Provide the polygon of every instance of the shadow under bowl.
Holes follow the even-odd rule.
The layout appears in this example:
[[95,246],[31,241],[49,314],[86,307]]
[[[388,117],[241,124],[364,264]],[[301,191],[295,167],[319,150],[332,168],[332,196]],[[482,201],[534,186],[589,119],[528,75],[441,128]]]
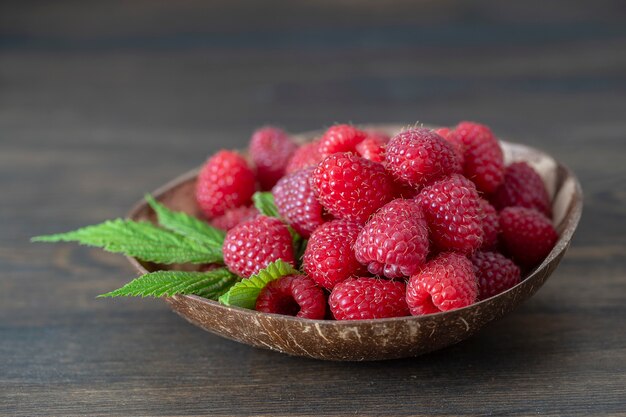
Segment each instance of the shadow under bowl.
[[[559,240],[544,261],[525,276],[522,282],[507,291],[464,308],[430,315],[359,321],[312,320],[231,307],[194,295],[179,295],[164,299],[174,311],[193,324],[220,336],[253,346],[274,350],[293,355],[326,360],[355,361],[392,359],[416,356],[452,345],[471,336],[488,323],[506,315],[534,294],[546,281],[558,265],[568,247],[581,216],[583,203],[581,187],[575,175],[566,167],[544,152],[527,146],[502,141],[506,162],[526,161],[539,172],[552,198],[554,224],[559,234]],[[200,217],[200,212],[195,201],[194,189],[197,169],[172,181],[152,194],[169,208]],[[129,214],[130,219],[156,221],[156,215],[145,202],[140,202]],[[129,258],[132,265],[142,274],[157,269],[156,265]],[[366,126],[392,134],[402,128],[396,125]],[[298,135],[297,139],[303,141],[313,138],[320,132]]]

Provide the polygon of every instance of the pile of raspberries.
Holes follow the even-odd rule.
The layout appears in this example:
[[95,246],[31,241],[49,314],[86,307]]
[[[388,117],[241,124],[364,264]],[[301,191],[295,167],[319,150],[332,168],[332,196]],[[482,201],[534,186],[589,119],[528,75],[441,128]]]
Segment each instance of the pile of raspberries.
[[[286,276],[271,282],[262,291],[255,304],[258,311],[315,319],[358,320],[429,314],[461,308],[503,292],[520,282],[521,276],[539,264],[550,252],[559,237],[551,221],[551,200],[541,178],[525,161],[505,166],[499,141],[487,126],[471,122],[462,122],[453,128],[410,128],[390,137],[382,132],[365,130],[349,125],[333,125],[318,139],[302,145],[295,143],[285,131],[275,127],[264,127],[254,132],[249,145],[249,160],[234,151],[222,150],[207,160],[198,177],[196,189],[197,202],[210,223],[227,231],[223,249],[225,265],[244,280],[278,259],[301,268],[302,274]],[[251,197],[258,189],[271,191],[281,218],[262,216],[251,204]],[[290,228],[308,241],[300,260],[294,249]]]

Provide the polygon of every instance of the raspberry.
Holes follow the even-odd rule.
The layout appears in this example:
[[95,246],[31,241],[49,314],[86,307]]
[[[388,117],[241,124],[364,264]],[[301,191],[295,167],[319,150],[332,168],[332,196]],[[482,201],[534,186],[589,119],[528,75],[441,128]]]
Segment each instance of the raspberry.
[[428,236],[428,227],[421,209],[415,201],[410,200],[396,199],[384,206],[373,215],[360,232],[356,241],[354,249],[357,260],[368,267],[369,272],[375,275],[384,275],[389,278],[397,278],[414,274],[426,260],[429,245]]
[[255,174],[249,167],[245,159],[235,152],[223,150],[210,157],[202,168],[198,176],[196,186],[196,199],[200,208],[209,219],[224,214],[227,210],[248,204],[255,190]]
[[345,218],[363,224],[371,214],[393,198],[393,186],[391,178],[381,164],[370,161],[350,153],[335,153],[325,158],[318,166],[313,173],[312,184],[321,204],[333,215],[338,218]]
[[278,181],[272,192],[278,210],[283,219],[293,227],[303,237],[308,238],[313,231],[324,222],[323,215],[323,208],[316,198],[310,182],[314,167],[309,167],[287,175]]
[[401,281],[391,281],[374,278],[357,278],[347,280],[335,286],[329,298],[329,303],[332,314],[338,320],[359,320],[383,318],[408,316],[409,312],[405,298],[406,284]]
[[365,268],[356,260],[353,249],[354,244],[361,227],[358,224],[345,220],[335,220],[319,226],[311,235],[303,256],[303,268],[307,275],[319,285],[331,290],[336,284],[348,278],[365,272]]
[[257,173],[257,178],[263,190],[268,190],[285,174],[285,170],[292,155],[296,150],[297,146],[283,130],[275,127],[268,126],[259,129],[254,132],[249,143],[249,153],[256,167]]
[[386,147],[385,156],[385,165],[396,179],[414,186],[419,186],[441,178],[455,172],[461,172],[461,166],[452,146],[441,137],[429,129],[417,128],[402,132],[392,138]]
[[507,290],[520,282],[520,270],[514,262],[508,259],[499,253],[493,252],[483,252],[479,251],[472,256],[471,260],[478,284],[478,292],[479,290],[478,300],[483,300],[489,298]]
[[286,173],[291,173],[307,167],[317,165],[323,159],[319,151],[319,140],[311,142],[305,143],[296,149],[288,163],[286,169]]
[[270,263],[280,259],[294,265],[294,254],[291,235],[287,226],[278,219],[260,215],[252,220],[240,224],[234,227],[227,232],[223,246],[223,253],[224,261],[229,270],[242,277],[249,277],[265,267]]
[[390,141],[390,137],[383,133],[374,131],[367,131],[367,137],[363,141],[356,145],[356,150],[359,155],[366,159],[376,162],[383,162],[384,158],[384,151],[385,145]]
[[375,140],[379,143],[384,144],[388,143],[391,138],[387,133],[377,130],[371,129],[367,129],[366,131],[365,129],[366,137],[366,138]]
[[352,126],[343,124],[330,127],[324,134],[320,140],[319,150],[323,158],[332,154],[340,152],[355,152],[357,144],[364,140],[367,136],[366,133]]
[[258,210],[252,206],[242,206],[226,211],[223,215],[213,218],[209,223],[214,227],[228,231],[239,224],[252,219],[259,214]]
[[326,299],[323,290],[316,285],[312,280],[305,276],[301,275],[294,275],[290,276],[286,276],[270,282],[262,289],[257,299],[255,310],[263,312],[286,315],[312,319],[324,319],[326,312]]
[[536,210],[520,207],[508,207],[501,211],[499,221],[502,233],[502,239],[505,247],[516,262],[524,266],[531,267],[541,262],[551,251],[558,239],[558,235],[549,218]]
[[450,252],[444,252],[425,264],[421,271],[411,277],[407,286],[406,300],[412,315],[420,315],[452,310],[468,306],[475,302],[478,294],[477,281],[473,271],[472,263],[463,255]]
[[479,201],[482,214],[483,240],[480,250],[495,250],[498,243],[499,229],[499,218],[496,209],[487,201],[481,198]]
[[448,136],[448,141],[459,144],[464,150],[464,175],[475,183],[478,190],[488,194],[494,192],[498,186],[502,183],[504,174],[504,166],[503,153],[497,139],[488,127],[480,124],[469,122],[461,122],[457,126],[453,133]]
[[506,168],[504,175],[504,181],[497,189],[492,197],[492,202],[497,209],[501,210],[507,207],[512,207],[516,206],[536,209],[551,218],[551,204],[549,196],[542,179],[533,168],[524,162],[518,162],[510,165]]
[[481,247],[483,236],[482,212],[480,206],[480,198],[473,183],[457,173],[449,177],[434,183],[422,189],[417,198],[429,225],[431,239],[437,248],[444,251],[449,250],[466,253],[470,253]]
[[450,135],[454,132],[450,128],[442,127],[433,131],[442,137],[451,144],[454,149],[461,166],[463,168],[465,160],[464,157],[464,149],[462,144],[458,141],[453,141],[449,140]]

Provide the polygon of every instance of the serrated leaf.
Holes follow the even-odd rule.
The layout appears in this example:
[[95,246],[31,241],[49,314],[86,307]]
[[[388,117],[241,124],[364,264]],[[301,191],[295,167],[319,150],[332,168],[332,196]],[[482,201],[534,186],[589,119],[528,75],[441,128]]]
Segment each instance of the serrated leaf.
[[225,305],[241,307],[251,309],[255,308],[257,298],[263,288],[270,282],[287,275],[298,274],[298,271],[291,265],[281,260],[277,260],[248,279],[244,279],[233,286],[224,294],[219,298],[219,302]]
[[274,201],[274,198],[271,192],[255,192],[252,198],[254,205],[261,214],[271,217],[280,218],[280,215]]
[[169,271],[157,271],[140,276],[117,290],[98,296],[99,297],[138,296],[144,297],[149,296],[155,297],[170,296],[178,294],[194,294],[206,298],[215,300],[230,288],[238,279],[234,274],[224,268],[220,268],[211,271],[203,272]]
[[30,239],[35,242],[77,242],[83,245],[99,247],[109,252],[122,253],[146,261],[164,264],[181,263],[223,263],[221,248],[203,244],[170,231],[162,229],[148,222],[139,222],[121,219],[115,219],[96,225],[88,226],[71,232],[37,237]]
[[225,232],[221,230],[211,226],[197,218],[182,212],[176,212],[170,209],[158,202],[150,195],[146,194],[145,199],[157,215],[159,224],[163,227],[204,244],[215,246],[221,249],[225,236]]

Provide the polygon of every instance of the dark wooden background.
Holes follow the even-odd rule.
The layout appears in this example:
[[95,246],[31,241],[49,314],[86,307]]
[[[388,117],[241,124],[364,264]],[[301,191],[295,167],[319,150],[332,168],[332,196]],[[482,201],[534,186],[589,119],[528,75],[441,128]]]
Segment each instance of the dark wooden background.
[[[272,2],[135,1],[113,2],[57,1],[1,1],[0,6],[0,415],[338,415],[626,415],[626,5],[623,1],[485,2],[439,1],[358,1]],[[462,118],[489,123],[498,134],[548,150],[573,168],[581,179],[586,198],[582,223],[567,257],[545,287],[519,310],[464,343],[423,357],[380,363],[330,363],[294,358],[225,341],[179,320],[160,300],[96,300],[96,295],[118,287],[135,275],[122,257],[70,245],[30,245],[29,236],[66,230],[123,215],[142,194],[196,165],[218,148],[244,146],[252,129],[267,122],[280,124],[293,131],[321,128],[338,121],[452,124]]]

